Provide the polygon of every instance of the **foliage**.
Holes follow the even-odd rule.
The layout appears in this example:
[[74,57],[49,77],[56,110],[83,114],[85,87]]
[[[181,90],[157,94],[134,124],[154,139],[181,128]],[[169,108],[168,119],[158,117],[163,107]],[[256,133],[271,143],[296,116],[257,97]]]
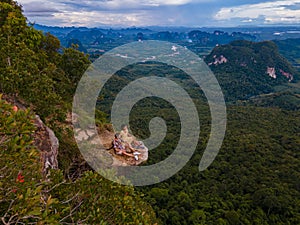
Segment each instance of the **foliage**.
[[39,159],[37,150],[34,146],[32,136],[35,129],[31,121],[33,120],[32,114],[27,110],[20,110],[16,112],[13,110],[13,106],[0,99],[0,169],[1,173],[0,186],[0,216],[3,224],[15,224],[18,222],[28,222],[36,220],[36,213],[43,209],[40,203],[41,186],[40,182],[41,176],[41,170],[38,163]]
[[296,38],[294,39],[278,40],[274,41],[278,47],[281,54],[285,56],[293,65],[298,67],[298,71],[299,70],[300,62],[300,38]]
[[[245,100],[258,95],[274,92],[276,86],[283,84],[288,83],[289,78],[287,78],[283,75],[282,71],[293,75],[293,82],[297,81],[298,77],[298,73],[286,59],[279,54],[277,46],[273,42],[269,41],[255,43],[247,41],[235,41],[229,44],[217,47],[205,58],[205,61],[211,65],[211,69],[215,74],[224,92],[226,100],[230,102],[233,102],[237,100]],[[274,68],[277,76],[275,80],[267,74],[267,68]],[[214,65],[215,60],[222,56],[223,56],[227,59],[226,63]]]
[[[132,80],[145,76],[156,74],[170,78],[186,89],[196,104],[201,122],[201,130],[200,141],[192,159],[179,173],[162,183],[137,189],[145,194],[145,198],[152,206],[164,224],[298,224],[300,219],[299,184],[300,172],[296,169],[300,166],[299,155],[299,148],[300,144],[299,133],[300,114],[297,110],[298,104],[290,105],[286,102],[278,102],[272,94],[272,99],[264,99],[265,108],[258,106],[254,107],[249,105],[254,103],[246,101],[233,103],[240,106],[228,105],[228,128],[224,143],[217,158],[207,170],[199,173],[198,166],[209,136],[210,119],[208,106],[199,90],[185,74],[174,68],[161,64],[145,63],[126,68],[116,74],[105,86],[102,92],[103,100],[99,101],[99,107],[109,115],[111,105],[117,93]],[[180,133],[180,121],[175,109],[167,102],[158,98],[147,98],[137,103],[131,111],[130,118],[130,126],[135,136],[146,138],[150,135],[148,128],[149,121],[156,116],[165,119],[168,130],[166,137],[159,147],[149,152],[149,159],[146,165],[157,163],[168,157],[173,151],[176,146]],[[278,97],[286,89],[293,90],[293,95],[299,92],[298,83],[292,84],[282,85]],[[273,103],[278,105],[277,109]],[[231,96],[227,93],[227,98]]]
[[62,118],[61,114],[66,114],[65,108],[70,106],[72,98],[76,84],[87,67],[90,63],[87,56],[74,49],[65,49],[63,54],[58,54],[61,48],[59,40],[50,34],[45,34],[36,30],[31,26],[27,25],[26,19],[22,14],[21,8],[14,2],[10,3],[0,2],[1,16],[2,25],[0,27],[0,51],[3,53],[0,57],[0,72],[2,75],[0,78],[0,91],[13,94],[19,96],[28,102],[33,104],[35,110],[40,114],[43,119],[51,115],[61,115],[56,118]]
[[60,68],[62,68],[66,74],[69,79],[71,80],[73,88],[74,87],[76,87],[81,77],[88,67],[90,63],[87,56],[86,57],[84,53],[80,52],[75,48],[71,47],[71,48],[64,49],[64,51],[60,65]]
[[60,218],[59,223],[75,223],[98,224],[152,224],[156,223],[155,216],[150,206],[141,201],[140,197],[135,193],[133,188],[129,186],[123,186],[110,182],[103,178],[99,174],[92,172],[87,172],[80,178],[71,184],[64,180],[62,174],[52,171],[53,177],[51,185],[46,193],[58,200],[52,206],[52,211],[61,212],[55,215]]
[[40,224],[62,224],[71,223],[102,224],[156,224],[155,216],[150,206],[144,203],[131,186],[122,186],[118,184],[110,182],[94,172],[88,172],[74,182],[65,179],[61,171],[52,171],[45,181],[42,180],[38,152],[33,143],[33,135],[35,127],[32,122],[32,114],[27,110],[14,111],[13,106],[0,99],[0,145],[1,149],[0,156],[0,169],[1,173],[0,188],[0,218],[3,224],[31,223]]
[[[34,29],[33,26],[27,24],[26,18],[22,15],[21,7],[14,1],[1,1],[0,6],[1,12],[0,16],[3,23],[0,27],[0,49],[3,54],[0,55],[0,92],[15,96],[16,98],[21,99],[51,127],[52,127],[62,143],[59,150],[59,155],[66,158],[69,165],[72,160],[76,160],[71,153],[74,148],[75,142],[63,137],[64,131],[62,124],[65,120],[68,110],[70,110],[77,83],[90,63],[87,56],[73,48],[69,49],[62,49],[60,42],[57,38],[48,33],[44,34]],[[69,146],[63,144],[68,142]],[[78,158],[78,148],[76,152]],[[68,164],[63,168],[68,168]]]
[[[277,109],[239,106],[228,108],[228,128],[224,143],[219,154],[212,165],[206,171],[198,172],[198,165],[205,147],[205,137],[200,137],[201,141],[192,160],[177,174],[163,183],[138,189],[146,194],[145,198],[153,207],[164,224],[296,224],[300,223],[300,207],[299,182],[300,174],[298,168],[300,164],[299,157],[300,144],[299,129],[300,116],[299,111],[284,111]],[[160,151],[150,151],[151,164],[159,162],[161,157]],[[165,149],[172,149],[171,143],[162,147]]]
[[299,111],[300,109],[300,98],[299,94],[290,92],[291,91],[288,91],[284,92],[278,92],[271,94],[266,95],[262,95],[252,98],[248,101],[249,104],[257,106],[270,107],[274,107],[283,109],[288,110],[292,110]]
[[[63,177],[64,171],[53,171],[46,179],[42,178],[38,152],[33,142],[35,127],[33,123],[33,114],[28,110],[18,110],[6,102],[0,99],[0,172],[0,218],[2,224],[68,224],[72,223],[103,224],[155,224],[157,220],[150,206],[144,203],[131,186],[126,187],[107,181],[94,172],[78,172],[83,176],[75,180],[68,179],[68,172]],[[71,104],[72,96],[83,73],[90,63],[88,57],[74,48],[66,49],[62,51],[59,40],[50,34],[44,34],[28,25],[26,19],[22,14],[22,8],[14,1],[0,1],[0,49],[2,53],[0,57],[0,91],[13,96],[18,99],[22,99],[52,127],[60,140],[59,158],[61,167],[68,168],[75,161],[81,160],[69,126],[65,122],[65,116]],[[103,122],[103,113],[97,110],[98,122]],[[63,159],[64,155],[67,159],[64,163]]]

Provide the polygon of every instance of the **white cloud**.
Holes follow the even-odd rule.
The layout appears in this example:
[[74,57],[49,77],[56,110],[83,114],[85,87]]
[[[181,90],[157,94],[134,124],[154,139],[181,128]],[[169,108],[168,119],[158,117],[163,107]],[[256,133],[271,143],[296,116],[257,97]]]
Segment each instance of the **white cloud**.
[[188,0],[151,0],[149,1],[143,1],[145,4],[158,6],[161,5],[181,5],[194,2],[196,1]]
[[219,21],[240,20],[240,22],[245,22],[249,23],[257,21],[262,22],[266,24],[287,24],[300,23],[300,9],[291,9],[295,6],[299,6],[297,5],[300,4],[300,0],[279,0],[281,1],[276,1],[260,3],[256,4],[249,4],[233,7],[221,8],[215,16],[214,18]]
[[72,25],[77,26],[84,26],[93,27],[101,25],[106,25],[129,26],[136,26],[143,25],[145,21],[147,23],[149,19],[143,12],[135,13],[129,13],[125,14],[121,13],[116,13],[102,12],[100,13],[96,11],[86,12],[72,12],[54,13],[54,20],[60,21],[60,26],[68,26]]
[[25,14],[31,22],[34,22],[47,25],[72,26],[88,26],[88,27],[105,25],[128,26],[165,25],[179,24],[177,23],[183,19],[179,16],[182,12],[180,8],[184,5],[191,4],[195,4],[201,2],[210,2],[216,0],[84,0],[80,1],[76,0],[45,0],[41,1],[37,0],[18,0],[24,7]]
[[[142,9],[161,6],[167,6],[182,5],[190,3],[206,2],[210,0],[83,0],[79,1],[73,0],[46,0],[39,3],[46,3],[52,5],[56,5],[59,9],[72,10],[80,8],[83,10],[91,9],[104,10],[113,10],[136,9]],[[26,5],[28,8],[38,2],[33,0],[19,0],[20,3]]]
[[[251,3],[238,6],[238,2],[231,0],[227,1],[215,0],[80,0],[17,0],[24,6],[25,14],[31,22],[34,22],[47,25],[80,26],[94,26],[109,25],[136,26],[157,25],[166,26],[170,25],[183,26],[200,26],[215,25],[222,26],[246,24],[289,24],[300,23],[300,0],[260,0],[269,2],[251,4]],[[229,7],[232,3],[237,6]],[[250,2],[250,0],[243,0],[243,2]]]

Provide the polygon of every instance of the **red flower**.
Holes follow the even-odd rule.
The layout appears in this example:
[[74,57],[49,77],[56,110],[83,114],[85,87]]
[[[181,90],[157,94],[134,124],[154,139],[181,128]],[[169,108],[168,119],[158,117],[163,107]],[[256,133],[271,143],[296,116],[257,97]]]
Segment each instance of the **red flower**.
[[18,107],[17,106],[13,106],[13,111],[16,112],[18,111]]
[[24,177],[21,172],[19,172],[17,177],[16,182],[18,182],[23,183],[24,181]]
[[13,189],[12,192],[15,193],[17,192],[17,189]]

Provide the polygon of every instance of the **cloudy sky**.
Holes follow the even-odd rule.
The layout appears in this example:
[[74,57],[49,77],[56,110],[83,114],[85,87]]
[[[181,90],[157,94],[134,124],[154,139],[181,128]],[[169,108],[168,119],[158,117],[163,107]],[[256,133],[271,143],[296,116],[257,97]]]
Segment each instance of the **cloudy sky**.
[[193,27],[216,26],[262,25],[291,25],[300,24],[300,0],[235,0],[16,0],[22,5],[26,15],[30,22],[34,22],[39,24],[57,26],[85,26],[90,27],[113,26],[150,26],[154,25],[163,26],[188,26]]

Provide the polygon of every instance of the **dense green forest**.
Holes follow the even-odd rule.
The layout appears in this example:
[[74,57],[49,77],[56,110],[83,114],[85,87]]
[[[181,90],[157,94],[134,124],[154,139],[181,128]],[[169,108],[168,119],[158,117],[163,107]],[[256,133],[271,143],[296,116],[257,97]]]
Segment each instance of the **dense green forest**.
[[[298,108],[300,103],[292,104],[294,99],[288,99],[277,100],[275,94],[257,96],[262,102],[257,99],[251,98],[228,103],[228,126],[223,146],[218,156],[214,162],[206,171],[199,173],[198,166],[209,136],[210,128],[210,115],[208,105],[202,92],[187,75],[178,69],[162,64],[145,63],[125,68],[114,76],[106,85],[102,93],[102,99],[99,103],[99,107],[109,115],[112,102],[117,93],[132,80],[145,76],[159,74],[172,80],[184,87],[196,103],[201,123],[201,135],[197,150],[189,163],[178,174],[164,182],[153,186],[138,188],[138,190],[145,194],[145,198],[154,208],[158,216],[164,224],[296,224],[300,223],[299,178],[299,148],[300,144],[299,129],[300,116]],[[148,98],[137,103],[131,113],[131,126],[135,135],[142,138],[149,137],[148,125],[151,118],[160,117],[167,121],[168,131],[165,139],[158,148],[151,151],[147,165],[154,164],[168,157],[175,149],[180,132],[180,119],[174,107],[164,100],[157,98]],[[298,83],[292,84],[285,80],[270,84],[277,88],[280,83],[283,88],[299,93]],[[231,94],[224,89],[225,96]],[[261,74],[265,76],[268,80],[268,74]],[[281,96],[281,91],[276,93]],[[237,82],[242,82],[237,78]]]
[[[205,171],[199,174],[198,165],[205,146],[205,135],[201,139],[197,151],[188,165],[178,174],[163,183],[147,188],[141,188],[142,192],[146,193],[146,198],[153,207],[164,224],[299,224],[299,126],[299,112],[292,112],[276,109],[249,107],[229,107],[228,112],[229,116],[227,134],[222,148],[214,163]],[[160,160],[158,152],[151,152],[150,157],[155,163]],[[161,147],[163,149],[171,149],[170,144]],[[167,150],[162,153],[168,154]]]
[[[100,95],[97,112],[99,127],[105,128],[109,117],[111,105],[118,92],[131,81],[142,76],[160,75],[169,78],[183,87],[193,99],[199,112],[201,132],[197,149],[189,163],[177,174],[163,182],[152,186],[135,188],[116,184],[105,179],[91,169],[80,154],[74,139],[71,126],[66,120],[66,115],[70,113],[73,95],[81,76],[91,63],[88,55],[83,54],[84,48],[75,41],[69,43],[69,48],[63,48],[57,38],[49,33],[45,34],[33,28],[23,15],[21,6],[11,0],[0,0],[0,7],[0,165],[0,221],[4,224],[176,224],[218,224],[223,225],[254,224],[258,225],[279,224],[300,224],[300,125],[298,71],[281,55],[274,42],[253,43],[248,41],[237,41],[217,47],[205,59],[218,78],[228,104],[228,127],[223,145],[213,164],[206,170],[200,173],[198,166],[209,137],[210,127],[210,113],[206,99],[199,87],[185,74],[179,69],[162,64],[152,63],[143,63],[126,67],[113,76]],[[171,154],[176,146],[180,132],[180,119],[174,108],[167,102],[158,98],[148,98],[136,104],[132,111],[130,125],[135,136],[143,138],[149,136],[148,124],[151,118],[159,116],[166,120],[168,127],[167,136],[160,146],[149,152],[149,159],[146,165],[157,163]],[[55,133],[60,143],[58,156],[59,170],[51,170],[46,178],[41,172],[40,153],[34,143],[34,114],[40,115],[43,120]],[[273,67],[282,75],[275,79],[266,73],[268,67]],[[228,60],[224,63],[213,63],[222,56]],[[21,102],[24,108],[17,110],[13,107]],[[283,74],[293,74],[293,80]],[[280,49],[281,54],[288,53]]]
[[282,54],[295,66],[298,68],[299,68],[300,64],[300,39],[298,38],[293,38],[295,39],[278,40],[274,41],[278,47],[281,53]]

